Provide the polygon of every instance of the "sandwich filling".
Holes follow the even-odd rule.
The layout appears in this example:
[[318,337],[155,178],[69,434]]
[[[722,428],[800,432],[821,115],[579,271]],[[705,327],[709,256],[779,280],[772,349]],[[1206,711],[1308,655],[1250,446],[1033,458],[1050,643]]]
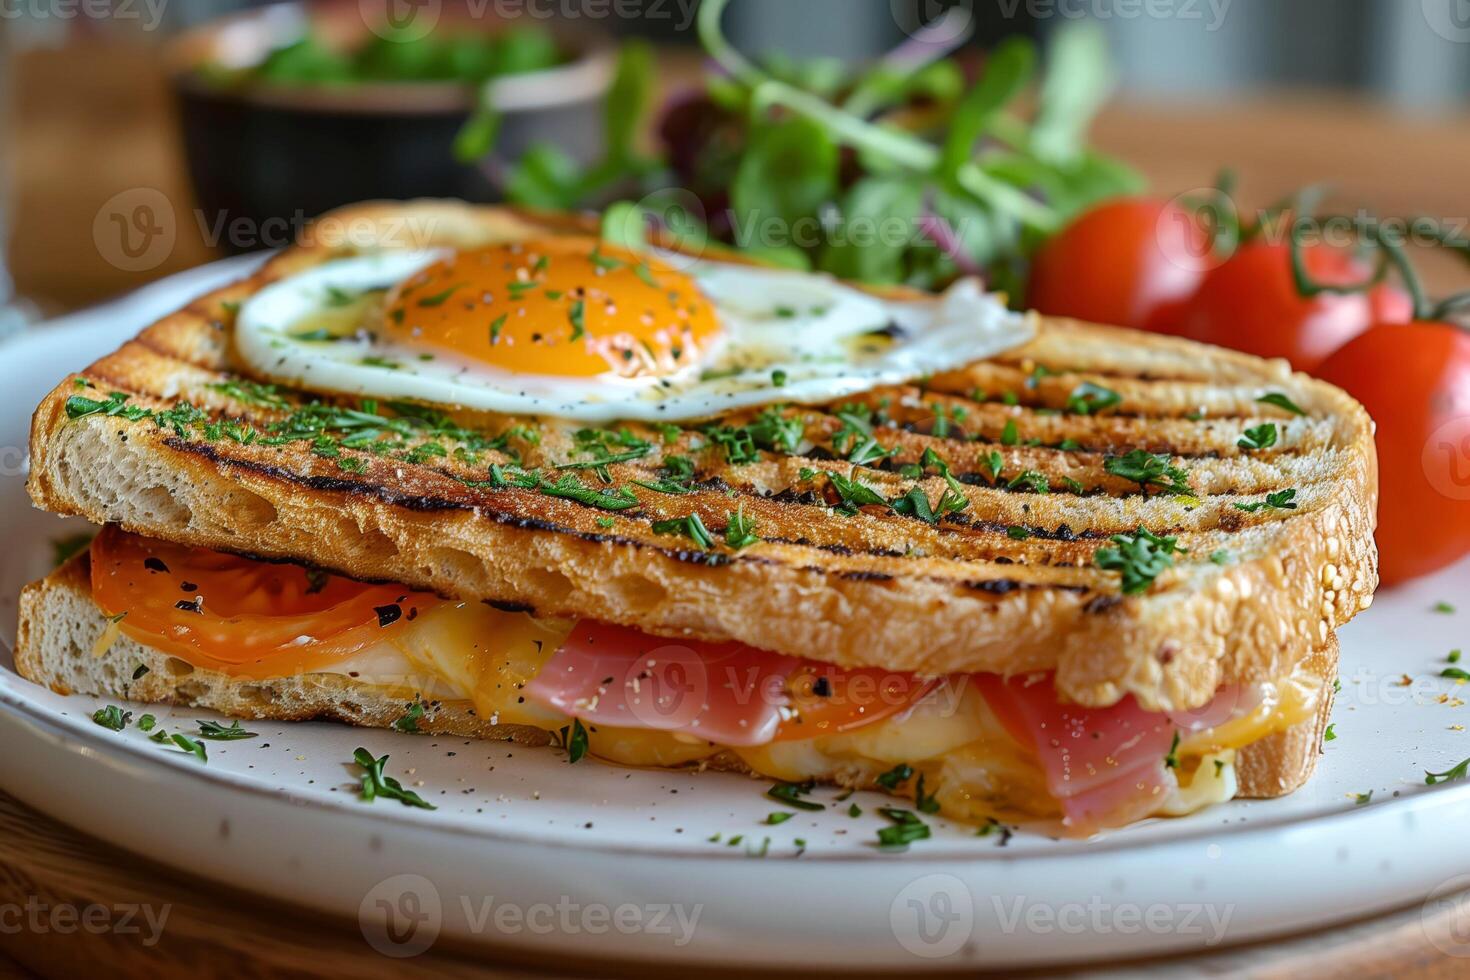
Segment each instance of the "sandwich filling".
[[1237,750],[1312,717],[1323,694],[1321,679],[1303,667],[1278,682],[1224,686],[1207,706],[1188,712],[1149,713],[1128,696],[1106,709],[1059,703],[1049,674],[921,676],[875,668],[850,669],[735,643],[659,637],[596,620],[555,620],[485,604],[450,600],[391,584],[369,584],[287,563],[274,563],[147,539],[108,526],[91,546],[92,598],[113,623],[97,645],[99,656],[119,633],[198,668],[259,681],[309,674],[342,674],[429,714],[443,701],[463,702],[492,725],[525,725],[560,734],[569,747],[617,764],[648,767],[733,764],[781,782],[829,781],[908,796],[921,810],[963,820],[1056,819],[1068,835],[1085,835],[1154,815],[1182,814],[1235,796],[1234,760]]

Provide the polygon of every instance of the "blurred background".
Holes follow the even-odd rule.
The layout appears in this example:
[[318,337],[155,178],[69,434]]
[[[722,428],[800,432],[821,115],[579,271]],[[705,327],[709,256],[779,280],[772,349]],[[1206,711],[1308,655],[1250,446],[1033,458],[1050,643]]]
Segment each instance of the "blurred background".
[[[557,39],[549,50],[526,38],[498,53],[455,56],[481,65],[423,77],[412,94],[391,83],[413,68],[387,61],[346,69],[310,50],[271,55],[300,31],[302,10],[231,0],[0,0],[0,227],[5,230],[0,294],[13,282],[18,308],[33,314],[63,312],[231,252],[283,244],[289,221],[376,187],[490,199],[505,191],[494,161],[474,161],[476,96],[463,80],[484,81],[488,57],[507,86],[495,120],[496,155],[508,160],[547,140],[585,161],[602,143],[600,103],[612,78],[615,46],[633,36],[654,42],[656,101],[697,85],[705,58],[694,32],[694,0],[483,0],[469,10],[479,29],[545,31]],[[1470,4],[1463,0],[1106,0],[735,0],[723,22],[731,43],[743,51],[863,65],[909,42],[922,24],[942,23],[952,7],[967,21],[959,56],[977,58],[1000,39],[1020,34],[1040,41],[1075,21],[1093,21],[1107,39],[1117,74],[1117,93],[1092,128],[1092,145],[1129,163],[1163,195],[1210,186],[1222,165],[1238,169],[1242,199],[1263,203],[1313,182],[1329,180],[1344,196],[1382,213],[1452,216],[1470,211],[1463,164],[1470,159]],[[312,10],[345,32],[441,9],[438,0],[353,0]],[[247,101],[239,95],[247,77],[264,84]],[[1432,256],[1425,270],[1432,280],[1450,268]],[[284,209],[288,223],[272,230],[264,218]],[[276,78],[249,75],[264,60]]]

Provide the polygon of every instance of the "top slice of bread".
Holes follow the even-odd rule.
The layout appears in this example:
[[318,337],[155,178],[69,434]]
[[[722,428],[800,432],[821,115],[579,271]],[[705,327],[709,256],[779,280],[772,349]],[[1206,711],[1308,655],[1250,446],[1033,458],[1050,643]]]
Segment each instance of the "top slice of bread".
[[[850,400],[887,413],[874,435],[894,456],[859,475],[889,500],[917,486],[936,502],[947,487],[931,468],[915,480],[896,471],[932,447],[962,481],[967,508],[933,523],[873,505],[849,517],[836,510],[826,470],[848,476],[853,464],[831,457],[838,405],[790,407],[805,429],[797,453],[769,450],[737,466],[692,425],[675,438],[632,424],[654,446],[646,457],[609,467],[611,479],[638,496],[639,506],[614,513],[524,487],[491,485],[489,463],[511,461],[499,448],[455,455],[454,428],[413,422],[378,452],[314,451],[310,442],[258,438],[310,400],[356,405],[356,401],[258,386],[232,350],[233,310],[263,285],[321,262],[377,247],[461,246],[586,230],[579,219],[441,202],[363,205],[336,212],[251,278],[198,299],[80,374],[66,379],[40,404],[33,421],[30,491],[37,506],[165,539],[255,555],[308,562],[356,576],[511,604],[556,616],[591,616],[665,635],[728,639],[834,663],[924,672],[1053,670],[1064,698],[1104,706],[1129,693],[1155,711],[1197,706],[1223,684],[1282,677],[1370,601],[1375,585],[1376,464],[1370,419],[1342,391],[1265,360],[1156,335],[1045,318],[1031,343],[965,369]],[[1121,595],[1118,574],[1094,567],[1094,551],[1140,525],[1189,549],[1142,595]],[[572,459],[574,423],[457,412],[454,425],[490,437],[530,423],[540,442],[513,436],[503,445],[531,469]],[[1106,471],[1106,460],[1136,449],[1167,455],[1187,473],[1193,497],[1146,491]],[[763,540],[738,551],[652,531],[652,522],[698,514],[717,541],[739,507]],[[695,459],[695,493],[664,495],[632,483],[658,480],[662,456],[678,453]],[[67,413],[69,398],[101,400],[115,391],[151,417]],[[1116,408],[1096,415],[1070,410],[1069,398],[1086,381],[1120,395]],[[1280,429],[1276,445],[1248,452],[1237,445],[1243,430],[1268,421]],[[1296,491],[1290,508],[1239,509],[1285,488]],[[1271,392],[1285,395],[1305,412],[1301,417],[1257,400]]]

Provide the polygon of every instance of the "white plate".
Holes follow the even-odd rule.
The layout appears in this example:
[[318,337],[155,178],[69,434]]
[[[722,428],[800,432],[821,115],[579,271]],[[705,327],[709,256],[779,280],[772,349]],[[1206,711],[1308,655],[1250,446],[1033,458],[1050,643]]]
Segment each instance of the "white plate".
[[[0,776],[7,791],[90,833],[167,863],[282,899],[358,918],[368,941],[391,956],[417,953],[441,937],[548,950],[560,955],[720,964],[886,968],[1001,967],[1185,951],[1311,928],[1421,900],[1432,892],[1470,886],[1470,782],[1425,787],[1424,770],[1445,770],[1470,754],[1470,710],[1455,701],[1470,690],[1438,676],[1450,648],[1470,645],[1469,563],[1381,598],[1342,634],[1343,683],[1330,742],[1313,783],[1285,800],[1232,803],[1186,819],[1154,821],[1089,842],[1062,842],[1020,832],[1007,842],[935,820],[935,836],[898,855],[874,850],[878,796],[857,795],[864,815],[849,818],[845,804],[769,827],[761,821],[780,805],[762,796],[763,785],[737,776],[634,771],[590,762],[569,766],[561,752],[315,724],[250,723],[259,739],[209,743],[209,764],[149,742],[135,727],[117,735],[90,722],[97,699],[58,696],[29,684],[0,662]],[[56,381],[211,284],[238,275],[245,266],[236,260],[178,276],[109,306],[35,329],[0,348],[0,536],[0,638],[14,642],[16,592],[48,568],[51,540],[78,528],[30,509],[23,490],[26,423],[32,407]],[[357,800],[350,755],[358,744],[391,757],[388,769],[439,807],[432,812]],[[205,712],[153,710],[166,728],[187,725]],[[1456,600],[1465,610],[1452,616],[1430,612],[1440,599]]]

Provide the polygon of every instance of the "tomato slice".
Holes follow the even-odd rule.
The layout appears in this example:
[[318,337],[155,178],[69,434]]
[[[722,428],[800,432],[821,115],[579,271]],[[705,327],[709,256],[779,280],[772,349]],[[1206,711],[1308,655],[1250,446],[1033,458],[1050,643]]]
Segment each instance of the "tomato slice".
[[914,704],[938,682],[875,669],[846,670],[740,644],[654,638],[636,629],[583,619],[524,692],[531,699],[587,721],[614,727],[670,731],[729,746],[752,746],[848,731],[890,716]]
[[252,677],[286,676],[328,666],[388,638],[440,598],[398,585],[373,585],[287,563],[275,563],[150,539],[107,526],[91,545],[91,577],[94,600],[108,616],[122,616],[119,625],[124,634],[194,665]]
[[1163,763],[1174,738],[1175,725],[1166,715],[1144,711],[1130,696],[1107,708],[1090,708],[1059,703],[1049,674],[1037,674],[1007,679],[983,673],[974,677],[993,712],[1016,741],[1034,753],[1045,774],[1049,790],[1062,806],[1066,825],[1084,834],[1106,826],[1123,825],[1151,813],[1175,782]]
[[788,706],[775,737],[777,741],[803,739],[851,731],[897,714],[916,704],[939,684],[940,678],[925,678],[909,673],[900,673],[877,668],[842,669],[829,664],[803,660],[787,681]]

